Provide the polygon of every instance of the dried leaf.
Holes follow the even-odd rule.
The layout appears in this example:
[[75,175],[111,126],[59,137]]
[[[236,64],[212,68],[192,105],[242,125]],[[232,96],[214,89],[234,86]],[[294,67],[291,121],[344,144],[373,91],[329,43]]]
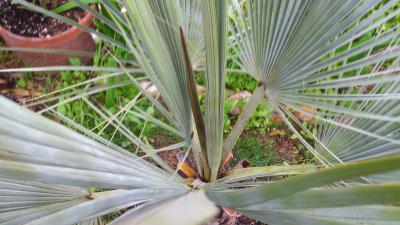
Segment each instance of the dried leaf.
[[279,113],[274,110],[269,117],[270,120],[276,123],[282,123],[283,121],[283,120],[279,114]]
[[270,137],[274,137],[279,136],[282,134],[282,130],[280,130],[276,129],[276,130],[271,131],[269,134]]
[[189,163],[183,162],[180,168],[180,169],[187,177],[192,178],[197,176],[197,175],[196,171],[188,164]]
[[[307,122],[312,120],[313,118],[314,117],[310,114],[298,111],[294,111],[294,115],[302,121],[307,121]],[[315,108],[311,106],[305,105],[301,105],[300,108],[303,109],[303,110],[311,113],[316,111],[316,108]]]
[[223,164],[223,168],[224,168],[232,161],[234,157],[232,152],[230,152],[227,157]]
[[225,208],[223,207],[224,212],[231,217],[236,217],[237,214],[235,210],[229,208]]
[[252,94],[248,91],[243,91],[235,93],[234,93],[229,96],[227,100],[229,101],[232,100],[246,100],[250,98]]

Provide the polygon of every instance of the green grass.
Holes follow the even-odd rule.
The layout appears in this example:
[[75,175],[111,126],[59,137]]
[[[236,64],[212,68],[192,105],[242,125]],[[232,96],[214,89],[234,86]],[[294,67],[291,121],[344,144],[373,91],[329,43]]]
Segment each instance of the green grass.
[[236,165],[239,161],[244,159],[250,162],[250,166],[254,167],[261,166],[266,166],[276,164],[282,162],[282,158],[277,155],[274,151],[272,141],[268,140],[262,141],[260,137],[256,137],[249,134],[244,134],[238,141],[233,151],[234,159],[232,165]]
[[[99,128],[92,130],[108,140],[112,138],[112,142],[127,149],[134,149],[134,145],[124,136],[119,132],[115,132],[115,127],[109,126],[103,130],[103,124],[104,119],[88,105],[81,98],[72,102],[57,107],[57,112],[64,115],[89,129],[96,127]],[[138,93],[138,89],[132,85],[128,85],[126,86],[112,89],[102,92],[90,97],[91,100],[96,99],[97,102],[104,103],[105,107],[108,112],[115,114],[131,100]],[[137,135],[140,135],[143,129],[144,136],[147,136],[153,132],[156,128],[152,123],[147,123],[143,120],[135,117],[130,114],[126,114],[123,118],[122,122],[129,130]],[[88,74],[81,72],[62,72],[60,77],[61,83],[61,88],[70,86],[74,84],[82,82],[88,79]],[[147,101],[140,100],[137,105],[149,114],[153,115],[155,114],[154,109]],[[117,120],[121,119],[124,114],[123,112]],[[118,79],[125,79],[123,76]],[[104,83],[109,83],[107,79]]]
[[247,74],[231,73],[226,76],[226,88],[229,89],[236,91],[241,91],[246,90],[251,92],[255,90],[258,82],[253,78]]

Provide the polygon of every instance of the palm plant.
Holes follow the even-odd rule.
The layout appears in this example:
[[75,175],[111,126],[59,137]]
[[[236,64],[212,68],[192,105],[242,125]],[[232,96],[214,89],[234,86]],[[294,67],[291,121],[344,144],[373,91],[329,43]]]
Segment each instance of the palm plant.
[[[14,0],[19,4],[77,26],[103,39],[108,45],[120,48],[131,55],[128,59],[109,54],[118,63],[118,67],[63,66],[59,67],[2,69],[0,72],[56,71],[60,70],[101,72],[105,74],[38,99],[29,105],[47,105],[36,114],[0,96],[0,224],[101,224],[101,216],[122,209],[128,210],[110,224],[199,224],[216,213],[214,203],[270,224],[400,224],[399,191],[400,150],[399,41],[399,4],[397,0],[330,0],[326,1],[304,0],[243,1],[197,0],[140,0],[100,1],[100,13],[83,4],[80,0],[73,0],[76,4],[92,13],[103,24],[120,35],[118,39],[21,0]],[[287,165],[240,169],[226,172],[222,166],[258,104],[270,104],[319,162],[314,165]],[[259,84],[229,135],[223,138],[225,75],[232,71],[245,73],[257,80]],[[124,124],[127,115],[132,115],[179,137],[177,143],[158,149],[152,146],[142,134],[133,132]],[[56,108],[72,101],[81,101],[104,120],[94,129],[90,130],[58,112]],[[176,169],[171,168],[157,153],[177,148],[184,149],[186,159],[191,153],[195,159],[197,177],[183,178],[178,171],[186,160],[181,161]],[[122,104],[116,112],[111,112],[95,95],[128,85],[135,85],[140,91],[137,96]],[[203,116],[195,88],[195,74],[203,71],[206,82],[205,112]],[[112,142],[117,133],[131,142],[143,155],[134,154]],[[295,111],[312,116],[317,122],[317,133],[313,133],[294,115]],[[147,100],[158,111],[158,116],[151,115],[140,108],[138,101]],[[139,84],[145,79],[157,87],[158,96],[154,97]],[[105,129],[114,130],[108,141],[101,136]],[[295,126],[298,126],[315,141],[311,144]],[[235,62],[238,68],[226,68],[227,60]],[[114,83],[101,82],[110,78],[120,78]],[[45,49],[28,49],[32,51],[52,52]],[[274,176],[276,179],[257,179]],[[3,48],[1,50],[29,50]],[[103,191],[94,193],[93,187]]]

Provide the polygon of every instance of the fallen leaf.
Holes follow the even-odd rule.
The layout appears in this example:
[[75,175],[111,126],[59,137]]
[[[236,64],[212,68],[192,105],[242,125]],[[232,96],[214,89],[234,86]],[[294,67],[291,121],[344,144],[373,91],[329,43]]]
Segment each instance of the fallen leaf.
[[16,88],[14,89],[5,89],[0,92],[3,94],[9,94],[9,93],[17,96],[24,97],[30,96],[30,92],[28,90]]
[[38,97],[42,95],[43,94],[39,91],[32,90],[31,92],[30,92],[32,97]]
[[192,178],[197,176],[197,175],[196,171],[188,164],[189,163],[183,162],[180,168],[180,169],[187,177]]
[[[301,105],[300,108],[307,112],[295,111],[294,110],[294,115],[302,121],[307,121],[307,122],[312,120],[313,118],[313,117],[312,113],[316,111],[316,108],[315,108],[311,106],[305,105]],[[305,113],[308,112],[310,113]]]
[[227,99],[228,101],[233,100],[246,100],[251,97],[251,93],[248,91],[239,91],[241,92],[234,93],[230,95],[229,96]]
[[277,123],[281,123],[283,120],[279,114],[279,113],[274,110],[274,112],[273,110],[269,117],[270,120]]
[[272,130],[269,134],[270,137],[273,137],[280,136],[282,132],[280,131],[282,130],[275,129],[277,130]]

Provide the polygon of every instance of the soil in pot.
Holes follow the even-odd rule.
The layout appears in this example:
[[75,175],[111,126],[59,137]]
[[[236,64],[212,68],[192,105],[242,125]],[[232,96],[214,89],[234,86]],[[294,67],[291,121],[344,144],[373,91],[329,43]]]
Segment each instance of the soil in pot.
[[[59,20],[49,17],[47,17],[39,13],[28,10],[24,7],[20,5],[12,3],[12,0],[0,0],[0,25],[4,28],[13,33],[21,36],[38,38],[54,36],[68,30],[71,26]],[[73,20],[78,21],[85,16],[85,10],[78,8],[76,8],[63,13],[62,15]],[[65,3],[69,0],[54,0],[55,2],[47,5],[46,8],[50,10]]]
[[[15,54],[29,66],[38,66],[36,67],[70,65],[70,58],[79,58],[82,64],[91,64],[96,45],[90,34],[77,27],[66,24],[59,20],[31,11],[24,7],[18,4],[13,4],[11,0],[0,0],[0,35],[8,47],[21,48],[33,48],[52,50],[66,50],[70,52],[69,54],[59,53],[44,53],[32,51],[15,51]],[[62,15],[79,23],[84,26],[93,26],[93,15],[79,8],[76,8],[65,12]],[[52,9],[65,3],[69,0],[54,0],[45,8]],[[93,4],[92,9],[97,8]],[[77,51],[76,55],[72,52]]]

